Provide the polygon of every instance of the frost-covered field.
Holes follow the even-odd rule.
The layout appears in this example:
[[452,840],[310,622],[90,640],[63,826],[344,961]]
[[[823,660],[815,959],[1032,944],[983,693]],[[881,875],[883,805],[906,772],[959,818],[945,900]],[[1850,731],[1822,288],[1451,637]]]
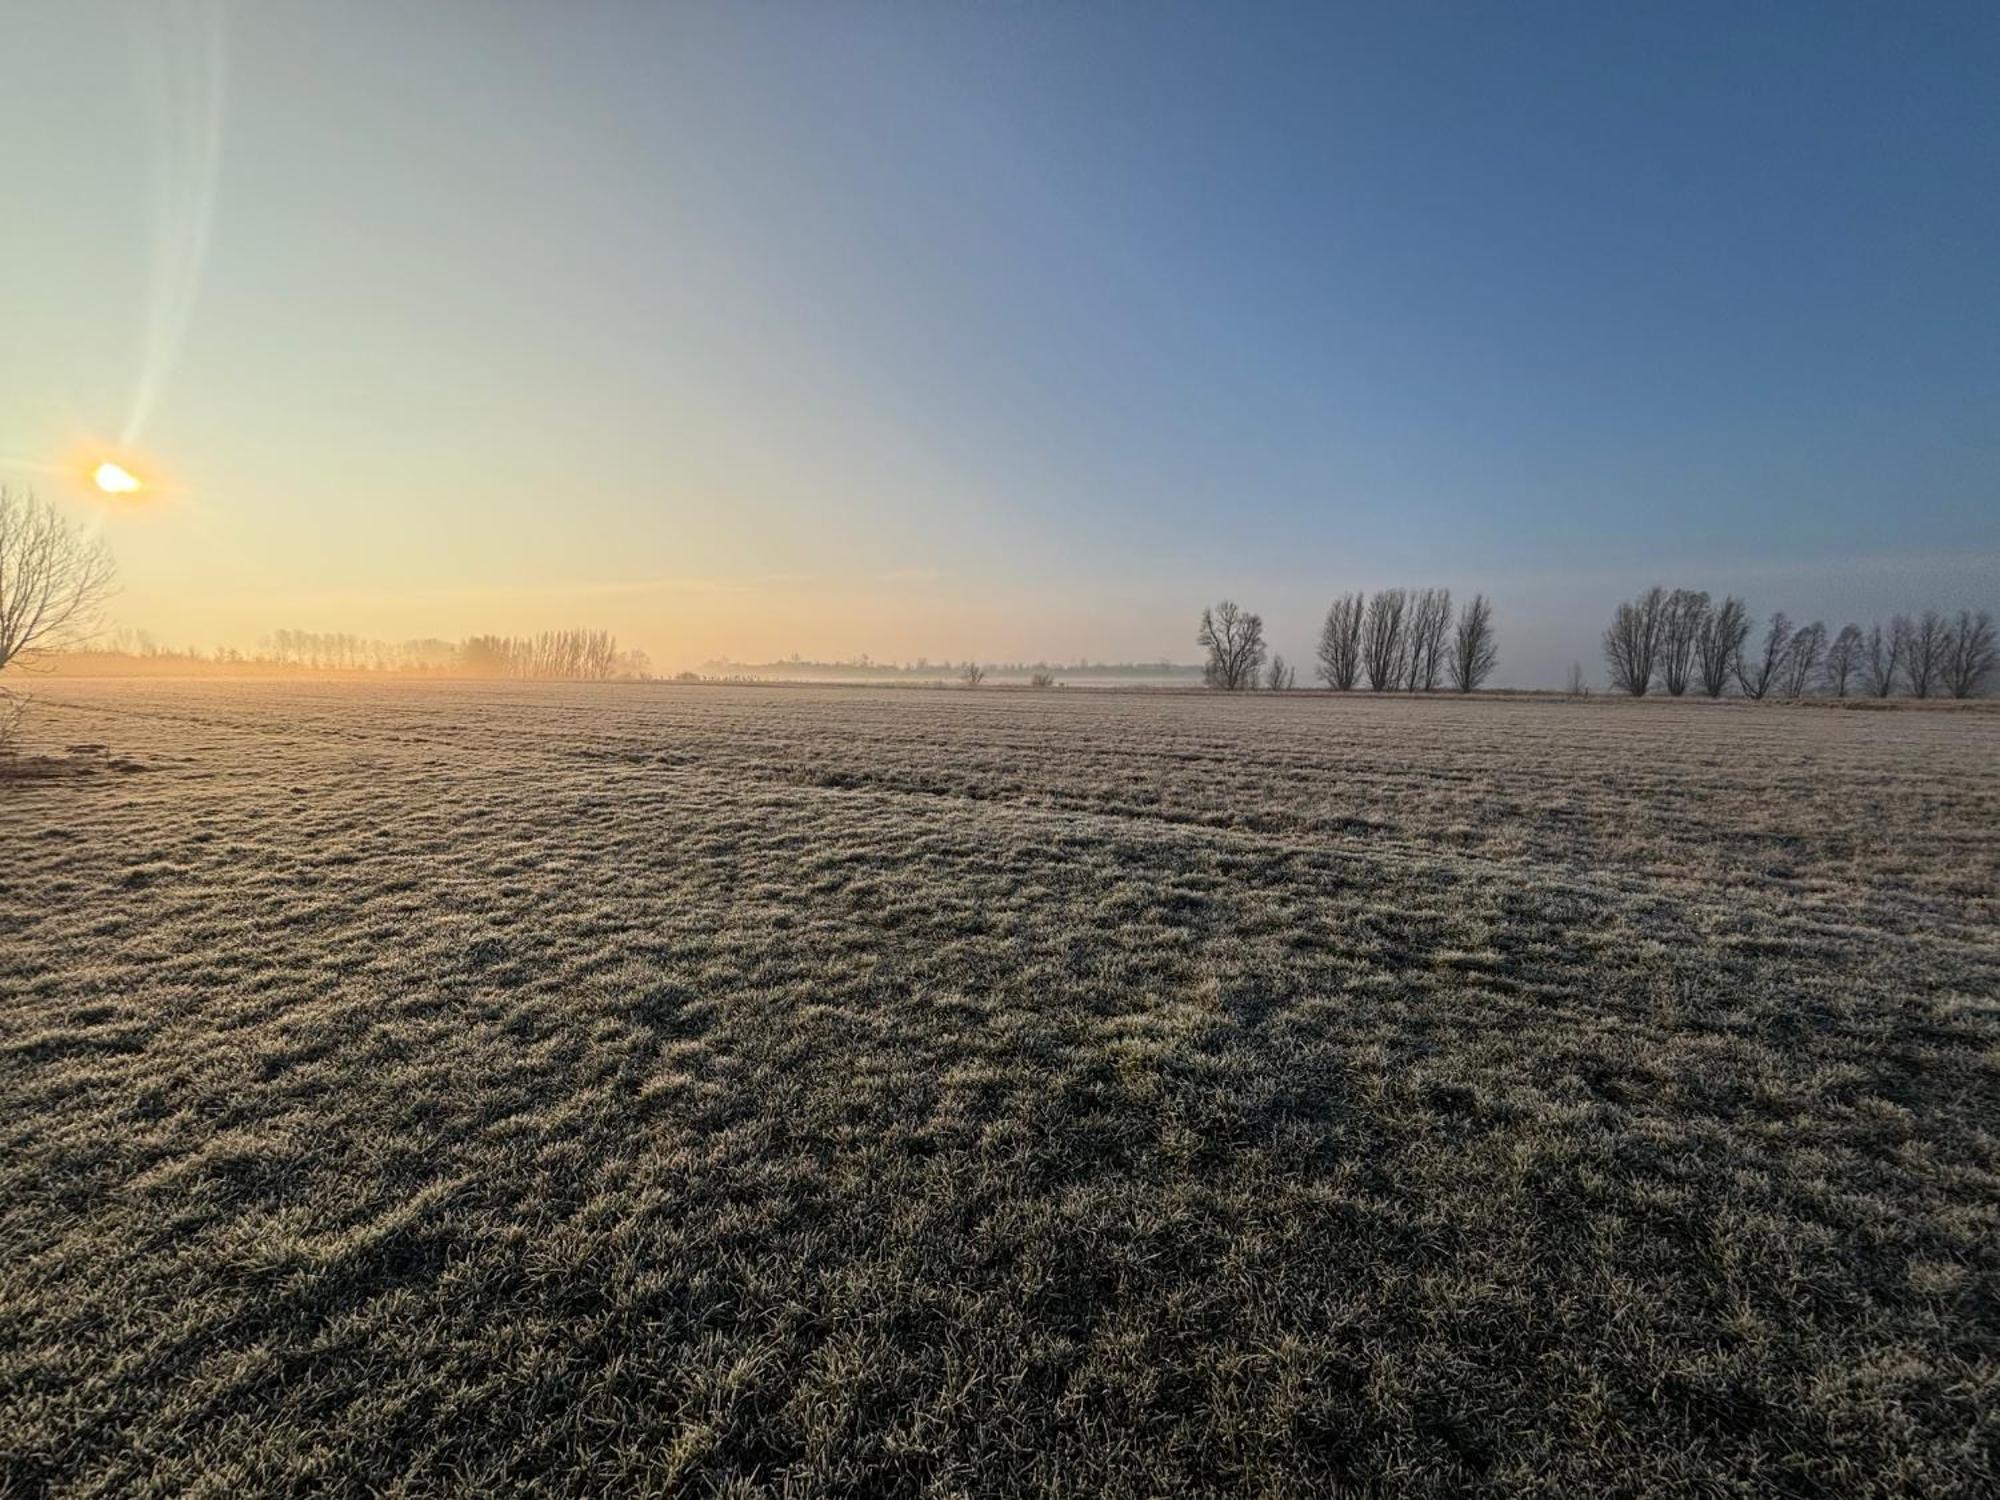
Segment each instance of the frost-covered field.
[[1324,1494],[1336,1484],[1521,1493],[1990,1493],[2000,1427],[2000,714],[1731,705],[803,688],[51,682],[39,686],[30,749],[102,742],[83,774],[0,780],[0,1493],[622,1490],[828,1494]]

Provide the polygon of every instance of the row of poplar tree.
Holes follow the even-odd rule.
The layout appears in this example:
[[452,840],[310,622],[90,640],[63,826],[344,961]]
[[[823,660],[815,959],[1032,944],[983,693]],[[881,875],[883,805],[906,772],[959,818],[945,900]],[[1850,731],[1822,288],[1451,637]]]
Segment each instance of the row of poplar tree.
[[1796,627],[1782,610],[1770,616],[1760,649],[1751,650],[1752,621],[1744,601],[1732,596],[1713,603],[1706,592],[1657,586],[1619,605],[1604,636],[1603,651],[1613,689],[1640,697],[1655,688],[1677,697],[1694,687],[1711,698],[1734,690],[1749,698],[1801,698],[1816,693],[1842,698],[1854,695],[1969,698],[1981,692],[1996,666],[1996,631],[1990,614],[1963,609],[1951,618],[1935,610],[1894,616],[1886,628],[1878,621],[1865,630],[1851,622],[1831,636],[1823,621]]
[[[1443,685],[1464,693],[1478,689],[1494,671],[1498,658],[1491,603],[1479,593],[1454,614],[1451,592],[1443,588],[1391,588],[1367,595],[1357,592],[1336,599],[1325,617],[1317,652],[1318,677],[1330,688],[1347,692],[1364,683],[1374,691],[1435,691]],[[1296,687],[1296,673],[1280,655],[1267,655],[1262,617],[1226,600],[1203,611],[1197,641],[1205,650],[1204,683],[1221,690],[1284,689]]]

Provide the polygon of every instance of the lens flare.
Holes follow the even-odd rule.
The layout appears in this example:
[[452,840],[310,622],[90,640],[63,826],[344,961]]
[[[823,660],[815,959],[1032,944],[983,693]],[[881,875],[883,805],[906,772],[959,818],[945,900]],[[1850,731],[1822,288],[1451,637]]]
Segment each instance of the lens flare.
[[100,464],[93,473],[93,480],[99,489],[108,494],[134,494],[142,488],[142,482],[129,471],[117,463],[108,461]]
[[126,445],[138,441],[177,361],[191,322],[208,248],[219,178],[225,74],[224,15],[221,0],[159,0],[134,10],[141,89],[150,106],[149,136],[153,146],[152,241],[142,358],[131,409],[119,441]]

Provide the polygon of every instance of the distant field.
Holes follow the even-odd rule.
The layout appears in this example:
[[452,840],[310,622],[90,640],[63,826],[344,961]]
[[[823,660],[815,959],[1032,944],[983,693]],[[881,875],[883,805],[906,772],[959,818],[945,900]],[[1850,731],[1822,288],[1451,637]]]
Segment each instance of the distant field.
[[0,782],[0,1493],[658,1491],[872,1495],[1327,1494],[1337,1487],[1558,1494],[1992,1494],[2000,1466],[2000,714],[1657,703],[715,687],[52,681],[39,685],[30,749],[102,742],[92,773]]

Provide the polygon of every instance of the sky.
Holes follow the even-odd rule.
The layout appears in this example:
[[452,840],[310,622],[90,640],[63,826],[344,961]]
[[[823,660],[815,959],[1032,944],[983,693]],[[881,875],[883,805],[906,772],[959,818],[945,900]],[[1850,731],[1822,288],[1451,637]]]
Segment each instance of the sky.
[[[1303,662],[1337,592],[1436,583],[1495,600],[1504,684],[1555,686],[1596,644],[1613,603],[1655,581],[1746,594],[1753,611],[1839,621],[1920,608],[2000,605],[2000,6],[1180,5],[257,3],[0,0],[11,66],[0,109],[0,482],[36,491],[109,539],[120,568],[114,618],[171,644],[248,646],[278,626],[395,638],[603,625],[666,668],[779,656],[1191,661],[1200,606],[1225,595],[1263,613],[1275,648]],[[136,497],[103,497],[82,476],[111,456],[148,482]]]

